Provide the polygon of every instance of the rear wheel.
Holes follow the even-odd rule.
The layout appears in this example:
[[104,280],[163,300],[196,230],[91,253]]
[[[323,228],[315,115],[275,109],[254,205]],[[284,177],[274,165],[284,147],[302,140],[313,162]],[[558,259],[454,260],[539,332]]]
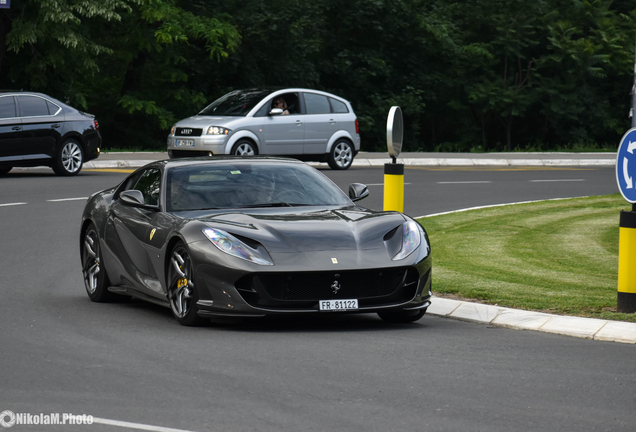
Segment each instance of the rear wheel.
[[231,155],[246,156],[253,156],[258,154],[257,148],[251,141],[247,140],[240,140],[232,146]]
[[81,253],[82,261],[82,269],[86,291],[90,299],[95,302],[105,302],[112,301],[117,295],[107,290],[110,284],[110,282],[103,266],[101,253],[98,235],[95,226],[91,223],[88,227],[83,237]]
[[426,308],[413,311],[384,312],[379,312],[378,314],[381,319],[386,322],[397,323],[407,323],[414,322],[422,318],[426,312]]
[[53,169],[56,174],[62,176],[73,176],[78,174],[82,167],[84,158],[83,157],[83,151],[81,146],[75,139],[68,139],[63,143],[54,163]]
[[354,157],[352,145],[348,141],[344,140],[338,140],[333,146],[329,155],[328,163],[331,169],[338,170],[344,170],[348,169],[351,165]]
[[197,315],[197,310],[196,303],[199,297],[196,288],[194,278],[192,262],[187,249],[182,243],[178,243],[173,250],[170,259],[168,274],[168,299],[174,316],[181,325],[188,326],[197,326],[202,324],[206,320]]
[[13,167],[0,167],[0,175],[5,175],[9,172],[10,172]]

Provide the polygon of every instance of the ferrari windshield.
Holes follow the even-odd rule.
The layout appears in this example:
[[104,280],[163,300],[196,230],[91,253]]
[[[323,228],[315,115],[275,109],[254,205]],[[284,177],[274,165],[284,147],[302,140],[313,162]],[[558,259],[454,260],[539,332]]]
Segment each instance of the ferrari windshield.
[[210,163],[171,167],[167,172],[167,211],[188,211],[208,209],[221,209],[300,206],[348,206],[353,204],[342,191],[320,172],[307,165],[296,163],[285,163],[259,160],[261,161],[229,161],[225,163]]
[[269,89],[248,89],[246,90],[237,90],[229,93],[218,99],[201,111],[199,115],[224,116],[246,116],[253,107],[265,97],[275,90]]

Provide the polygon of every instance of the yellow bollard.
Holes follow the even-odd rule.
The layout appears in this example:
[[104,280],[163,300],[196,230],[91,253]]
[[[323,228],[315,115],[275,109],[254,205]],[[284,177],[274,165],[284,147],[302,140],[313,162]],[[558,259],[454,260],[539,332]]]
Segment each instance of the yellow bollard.
[[624,313],[632,313],[636,312],[636,212],[621,211],[619,227],[619,252],[618,285],[617,311]]
[[404,164],[384,164],[384,211],[396,211],[403,212],[404,204]]

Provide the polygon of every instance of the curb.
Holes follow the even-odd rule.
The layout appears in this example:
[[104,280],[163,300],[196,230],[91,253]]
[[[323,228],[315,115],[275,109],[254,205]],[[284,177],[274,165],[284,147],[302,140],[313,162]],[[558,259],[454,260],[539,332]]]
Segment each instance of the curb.
[[113,168],[137,168],[156,161],[157,160],[104,160],[102,161],[95,160],[84,163],[83,169],[90,169]]
[[[565,166],[615,166],[617,160],[613,159],[481,159],[459,158],[408,158],[402,159],[398,158],[396,162],[409,166],[430,166],[434,167],[461,166],[474,166],[478,167],[493,166],[507,166],[511,167],[522,166],[542,166],[546,167]],[[84,163],[84,168],[92,169],[107,168],[138,168],[156,160],[95,160]],[[354,159],[352,166],[357,167],[378,167],[393,162],[389,157],[385,159]],[[328,163],[310,163],[310,165],[318,167],[327,167]]]
[[519,330],[532,330],[594,340],[636,344],[636,323],[631,323],[591,318],[546,314],[548,313],[527,311],[442,298],[434,297],[427,311],[428,314],[469,322],[494,325]]
[[[398,158],[396,162],[408,166],[510,166],[615,166],[616,159],[481,159],[459,158]],[[385,159],[354,159],[352,166],[384,166],[384,164],[393,163],[389,157]]]

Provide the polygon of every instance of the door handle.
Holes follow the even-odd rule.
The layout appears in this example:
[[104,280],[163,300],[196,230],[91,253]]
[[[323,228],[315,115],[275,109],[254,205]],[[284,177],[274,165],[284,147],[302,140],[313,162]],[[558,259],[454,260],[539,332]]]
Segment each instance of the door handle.
[[304,123],[300,120],[296,120],[296,124],[300,126],[301,125]]
[[22,130],[22,127],[20,126],[15,126],[11,128],[13,129],[11,130],[17,131]]
[[337,122],[333,119],[331,119],[328,121],[332,124],[335,124]]
[[54,124],[53,123],[52,128],[59,128],[60,126],[60,124]]

